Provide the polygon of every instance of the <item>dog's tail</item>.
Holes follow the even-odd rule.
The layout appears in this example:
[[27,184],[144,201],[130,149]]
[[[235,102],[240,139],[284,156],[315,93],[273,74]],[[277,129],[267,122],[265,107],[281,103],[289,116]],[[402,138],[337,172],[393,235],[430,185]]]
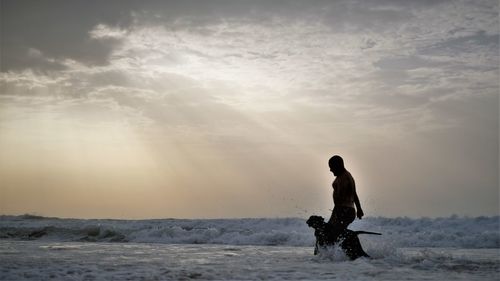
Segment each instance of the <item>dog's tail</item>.
[[357,234],[366,234],[377,235],[381,235],[383,234],[375,232],[363,231],[353,231]]

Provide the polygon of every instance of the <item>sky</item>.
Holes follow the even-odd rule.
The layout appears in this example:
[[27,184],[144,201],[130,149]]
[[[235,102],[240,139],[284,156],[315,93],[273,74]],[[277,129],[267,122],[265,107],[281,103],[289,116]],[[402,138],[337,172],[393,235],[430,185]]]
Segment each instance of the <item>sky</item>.
[[354,178],[365,216],[414,217],[499,215],[499,5],[497,1],[109,1],[48,1],[2,0],[0,4],[0,213],[82,218],[190,218],[305,217],[314,214],[328,217],[333,206],[331,183],[334,179],[327,164],[331,155],[341,155]]

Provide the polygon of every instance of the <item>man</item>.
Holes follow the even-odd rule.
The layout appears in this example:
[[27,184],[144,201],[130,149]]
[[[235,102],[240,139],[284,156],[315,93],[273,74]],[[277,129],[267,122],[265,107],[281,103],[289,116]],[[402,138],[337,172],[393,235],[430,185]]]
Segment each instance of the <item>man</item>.
[[[340,156],[336,155],[330,158],[329,163],[330,170],[336,178],[332,184],[333,190],[333,194],[334,208],[331,217],[327,223],[339,229],[346,229],[349,224],[353,222],[356,216],[360,219],[362,218],[364,214],[361,208],[360,202],[356,192],[354,179],[350,173],[345,169],[343,160]],[[357,211],[357,213],[354,207],[355,204]]]

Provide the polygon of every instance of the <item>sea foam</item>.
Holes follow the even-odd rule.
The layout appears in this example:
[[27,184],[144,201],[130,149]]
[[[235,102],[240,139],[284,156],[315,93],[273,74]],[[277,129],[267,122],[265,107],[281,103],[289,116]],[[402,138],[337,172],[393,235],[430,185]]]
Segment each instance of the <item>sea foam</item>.
[[[308,227],[303,218],[258,218],[236,219],[158,219],[150,220],[62,219],[26,215],[22,216],[0,216],[0,239],[31,240],[60,241],[117,242],[135,242],[175,244],[211,244],[244,245],[313,246],[315,241],[312,229]],[[361,238],[364,245],[389,244],[394,247],[445,247],[468,248],[500,248],[500,217],[464,217],[453,216],[445,218],[401,218],[369,217],[354,221],[349,228],[353,230],[363,230],[381,232],[382,236],[363,235]]]

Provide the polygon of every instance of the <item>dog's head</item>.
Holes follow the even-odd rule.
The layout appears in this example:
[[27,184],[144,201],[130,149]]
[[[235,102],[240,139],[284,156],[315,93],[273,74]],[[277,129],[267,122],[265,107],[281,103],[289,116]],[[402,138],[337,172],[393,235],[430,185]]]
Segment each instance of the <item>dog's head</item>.
[[325,222],[324,223],[324,218],[320,216],[318,216],[312,215],[314,216],[310,216],[308,220],[306,222],[308,226],[316,229],[320,227],[324,226]]

